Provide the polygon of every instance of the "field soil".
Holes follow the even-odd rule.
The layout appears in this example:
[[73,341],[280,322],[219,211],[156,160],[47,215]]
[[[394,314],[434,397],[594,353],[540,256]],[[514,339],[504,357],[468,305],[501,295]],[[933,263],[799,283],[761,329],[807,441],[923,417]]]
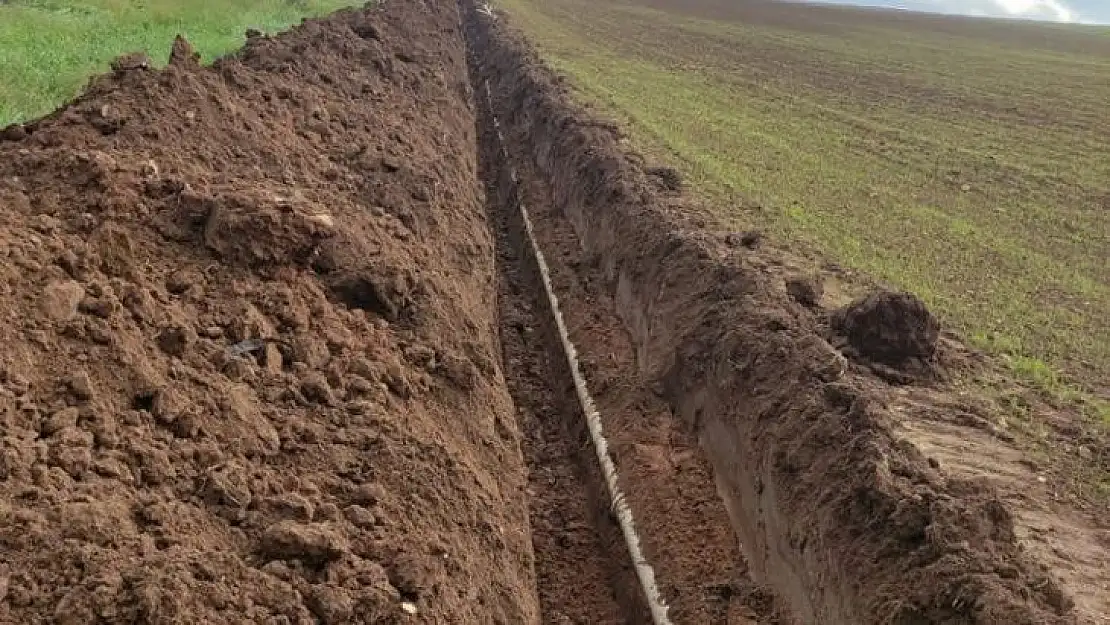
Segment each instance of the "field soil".
[[0,344],[0,621],[7,623],[532,623],[538,618],[520,439],[496,346],[495,266],[477,171],[475,122],[457,9],[453,3],[388,2],[379,10],[348,10],[273,38],[252,35],[244,50],[205,68],[180,39],[164,72],[124,58],[113,74],[96,78],[85,96],[46,118],[5,130],[0,146]]
[[[937,423],[966,406],[944,388],[945,366],[964,356],[921,302],[909,294],[879,293],[838,310],[824,307],[820,283],[783,274],[757,233],[718,233],[674,169],[651,166],[629,149],[618,128],[579,106],[519,33],[469,3],[393,1],[312,21],[276,38],[251,33],[245,49],[206,68],[180,38],[164,71],[126,56],[79,99],[44,119],[0,131],[0,343],[0,623],[421,623],[638,625],[650,618],[603,480],[520,211],[526,206],[643,545],[674,623],[682,625],[895,624],[1068,625],[1098,609],[1100,540],[1044,499],[1034,519],[1015,505],[1015,487],[976,475],[963,454],[1006,459],[991,437],[960,442]],[[1036,523],[1046,541],[1029,550],[1026,530]],[[1075,539],[1061,550],[1052,530]],[[1063,558],[1083,547],[1087,560]]]

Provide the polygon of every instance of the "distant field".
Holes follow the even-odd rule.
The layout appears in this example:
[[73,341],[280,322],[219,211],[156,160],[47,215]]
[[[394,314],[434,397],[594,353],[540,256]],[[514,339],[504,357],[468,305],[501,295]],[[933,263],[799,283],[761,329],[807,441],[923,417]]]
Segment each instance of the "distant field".
[[[1004,357],[1016,372],[1046,389],[1067,390],[1059,372],[1106,397],[1110,375],[1110,149],[1110,37],[1105,29],[919,16],[869,10],[720,0],[501,0],[501,4],[538,43],[548,60],[585,95],[628,122],[636,142],[673,162],[739,226],[757,225],[845,266],[919,293],[972,343]],[[1110,420],[1105,402],[1089,405]]]
[[0,0],[0,126],[42,115],[76,95],[91,73],[106,71],[110,60],[123,53],[145,49],[157,63],[164,62],[175,34],[182,33],[208,59],[227,53],[243,43],[245,29],[251,27],[268,32],[283,29],[304,17],[324,14],[355,2],[339,0],[23,0]]

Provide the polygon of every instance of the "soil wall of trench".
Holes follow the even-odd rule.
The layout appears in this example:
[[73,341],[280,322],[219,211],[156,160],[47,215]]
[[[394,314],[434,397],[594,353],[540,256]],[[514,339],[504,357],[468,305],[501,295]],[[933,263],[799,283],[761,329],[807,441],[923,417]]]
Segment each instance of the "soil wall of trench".
[[772,587],[805,623],[856,625],[863,623],[1042,624],[1073,622],[1068,599],[1043,569],[1024,555],[1015,537],[1012,517],[990,489],[945,475],[914,447],[891,434],[889,413],[865,391],[860,376],[828,342],[828,317],[800,305],[746,260],[751,252],[691,226],[690,201],[623,145],[618,130],[572,102],[568,89],[502,16],[493,17],[464,1],[467,34],[478,61],[472,72],[492,89],[494,110],[510,143],[529,155],[549,184],[558,207],[573,224],[583,249],[603,270],[618,311],[635,345],[642,383],[654,387],[695,432],[716,473],[718,488],[755,579]]

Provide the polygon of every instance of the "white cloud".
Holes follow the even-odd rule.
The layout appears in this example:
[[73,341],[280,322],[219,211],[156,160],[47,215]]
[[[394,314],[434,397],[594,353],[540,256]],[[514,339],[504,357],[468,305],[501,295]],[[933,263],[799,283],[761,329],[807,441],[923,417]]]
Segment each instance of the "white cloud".
[[1008,14],[1017,17],[1045,18],[1063,22],[1071,22],[1077,19],[1077,13],[1059,0],[992,0],[992,2]]
[[[1087,13],[1082,14],[1073,7],[1076,0],[822,0],[826,1],[877,6],[895,7],[914,10],[980,16],[1021,18],[1063,22],[1078,22],[1090,19],[1091,15]],[[1091,9],[1085,5],[1084,9]]]

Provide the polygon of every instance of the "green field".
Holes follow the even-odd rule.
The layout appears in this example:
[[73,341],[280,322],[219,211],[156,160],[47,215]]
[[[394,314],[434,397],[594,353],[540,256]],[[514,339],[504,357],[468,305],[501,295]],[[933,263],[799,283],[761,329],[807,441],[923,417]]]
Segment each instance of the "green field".
[[[1105,29],[921,16],[857,9],[718,0],[502,0],[501,4],[583,96],[625,122],[640,148],[679,167],[735,227],[767,228],[782,243],[919,294],[971,343],[999,355],[1021,377],[1051,393],[1077,398],[1073,383],[1106,398],[1110,359],[1110,187],[1110,80],[1110,36]],[[1108,416],[1106,402],[1085,401],[1087,411]]]
[[111,60],[122,53],[144,50],[158,63],[165,61],[175,34],[183,34],[208,61],[242,45],[247,27],[269,32],[283,29],[305,17],[325,14],[341,7],[357,3],[345,0],[9,0],[0,4],[0,127],[43,115],[78,93],[92,73],[106,71]]

